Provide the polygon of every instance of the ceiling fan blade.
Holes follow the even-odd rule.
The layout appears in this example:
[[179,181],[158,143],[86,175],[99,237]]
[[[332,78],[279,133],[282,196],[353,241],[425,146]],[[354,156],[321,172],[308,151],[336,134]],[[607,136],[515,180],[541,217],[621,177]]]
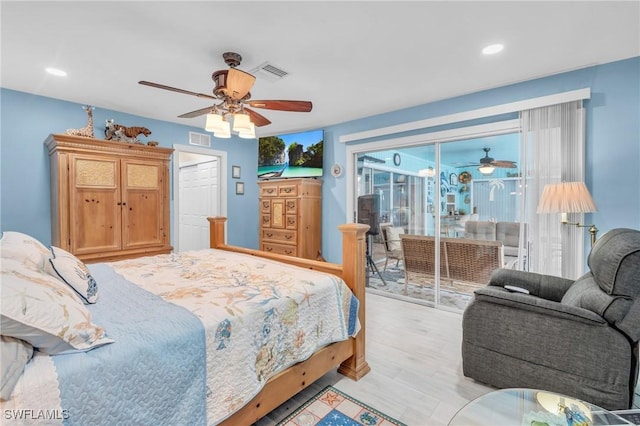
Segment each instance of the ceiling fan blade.
[[517,168],[517,167],[513,161],[503,160],[495,160],[491,162],[491,166],[492,165],[499,168]]
[[178,116],[180,118],[192,118],[200,116],[208,113],[213,109],[213,105],[208,107],[189,112]]
[[284,100],[253,100],[245,102],[250,106],[256,108],[261,108],[265,109],[286,111],[303,112],[310,112],[312,108],[312,103],[308,101]]
[[263,126],[270,124],[271,124],[270,120],[258,113],[248,108],[244,108],[244,111],[247,112],[250,117],[250,121],[256,126],[258,127]]
[[189,91],[160,84],[146,81],[139,81],[139,84],[148,86],[162,89],[194,96],[201,98],[206,98],[215,100],[219,100],[215,96],[199,93]]
[[232,67],[228,71],[226,83],[227,93],[232,99],[239,100],[243,98],[248,94],[256,79],[256,77],[250,74]]

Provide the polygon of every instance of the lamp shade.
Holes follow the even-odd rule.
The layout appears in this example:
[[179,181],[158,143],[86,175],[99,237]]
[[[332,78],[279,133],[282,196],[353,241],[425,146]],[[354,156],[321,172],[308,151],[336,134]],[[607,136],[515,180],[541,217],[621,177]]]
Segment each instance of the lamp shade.
[[230,138],[231,136],[230,125],[231,124],[223,120],[221,128],[217,129],[214,133],[214,137],[221,138]]
[[596,207],[590,194],[584,182],[562,182],[564,183],[549,184],[545,185],[537,209],[537,213],[579,213],[596,212]]
[[255,127],[254,123],[249,122],[249,130],[240,130],[238,134],[239,138],[251,139],[255,139],[256,137],[255,131]]
[[478,166],[478,171],[484,175],[488,175],[492,174],[495,169],[495,167],[491,165],[486,165],[486,164],[479,167]]
[[211,113],[206,116],[205,130],[209,132],[217,132],[224,131],[225,127],[225,123],[221,115],[213,113]]
[[238,132],[242,131],[246,132],[250,131],[250,124],[251,124],[249,116],[245,114],[237,113],[233,115],[233,131]]

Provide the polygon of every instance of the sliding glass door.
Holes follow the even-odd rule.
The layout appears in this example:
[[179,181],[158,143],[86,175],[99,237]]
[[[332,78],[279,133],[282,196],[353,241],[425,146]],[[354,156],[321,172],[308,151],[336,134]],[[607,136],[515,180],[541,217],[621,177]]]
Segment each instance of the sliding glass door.
[[[494,268],[507,266],[521,269],[526,263],[526,235],[520,238],[522,193],[519,164],[521,147],[519,134],[513,133],[489,137],[442,142],[378,151],[358,153],[357,196],[377,194],[379,199],[379,221],[392,227],[392,242],[403,249],[406,262],[392,263],[385,262],[388,251],[388,242],[381,235],[373,239],[372,256],[376,265],[387,265],[379,271],[371,271],[371,290],[386,292],[395,297],[461,311],[470,300],[474,290],[485,285],[488,275]],[[505,235],[508,236],[509,252],[505,258],[497,256],[504,252],[494,248],[506,244]],[[411,241],[401,245],[403,238]]]

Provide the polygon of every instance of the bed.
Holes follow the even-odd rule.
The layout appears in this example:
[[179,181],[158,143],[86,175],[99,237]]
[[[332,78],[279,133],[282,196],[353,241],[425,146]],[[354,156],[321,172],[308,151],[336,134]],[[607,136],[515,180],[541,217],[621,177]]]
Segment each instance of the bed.
[[[96,344],[90,348],[66,348],[57,343],[55,356],[36,350],[17,381],[10,398],[1,402],[3,422],[18,424],[42,423],[59,424],[251,424],[334,368],[356,381],[370,370],[365,358],[364,238],[368,226],[357,224],[342,225],[343,261],[341,265],[295,258],[226,245],[224,231],[226,218],[209,218],[211,249],[86,265],[87,273],[99,286],[98,298],[92,303],[84,300],[93,328],[77,332]],[[7,303],[13,294],[4,279],[14,261],[6,258],[3,246],[3,297],[2,338],[16,338],[6,310],[17,309],[18,303]],[[88,285],[74,291],[85,298],[92,287]],[[65,253],[51,250],[52,257],[64,258]]]

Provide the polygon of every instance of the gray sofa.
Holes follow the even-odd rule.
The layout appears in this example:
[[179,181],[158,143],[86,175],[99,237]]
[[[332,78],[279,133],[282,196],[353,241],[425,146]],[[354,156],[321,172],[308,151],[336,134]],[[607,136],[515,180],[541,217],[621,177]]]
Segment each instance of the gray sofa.
[[[516,222],[504,222],[476,221],[468,220],[465,224],[464,238],[477,240],[494,241],[501,241],[504,247],[505,265],[511,269],[515,268],[515,265],[518,258],[518,254],[520,239],[520,223]],[[523,264],[526,260],[526,249],[523,255]],[[527,224],[524,225],[525,233],[524,238],[526,242],[526,234]]]
[[[514,270],[499,269],[494,272],[487,286],[475,292],[474,298],[463,313],[463,331],[462,354],[464,375],[499,388],[520,387],[541,389],[561,393],[581,399],[611,410],[631,408],[637,380],[640,332],[640,231],[629,229],[614,229],[604,234],[594,245],[588,257],[589,272],[575,281],[562,278]],[[504,285],[516,286],[528,290],[530,294],[508,291]]]

